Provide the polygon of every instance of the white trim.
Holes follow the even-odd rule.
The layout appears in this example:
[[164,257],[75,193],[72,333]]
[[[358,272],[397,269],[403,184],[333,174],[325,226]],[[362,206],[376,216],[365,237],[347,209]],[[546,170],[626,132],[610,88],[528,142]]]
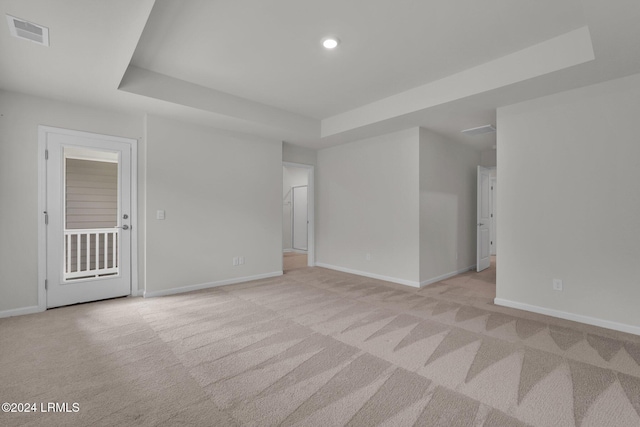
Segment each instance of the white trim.
[[424,287],[441,281],[469,271],[475,270],[476,266],[475,264],[473,265],[453,272],[447,273],[437,277],[420,282],[420,287]]
[[132,141],[138,141],[134,138],[123,137],[84,131],[75,130],[44,125],[39,125],[38,128],[46,133],[53,133],[66,135],[86,138],[93,139],[114,141],[115,142],[132,143]]
[[143,296],[146,298],[164,296],[177,294],[200,290],[216,287],[229,285],[246,282],[268,278],[276,277],[284,275],[282,271],[273,272],[252,276],[250,276],[230,279],[200,284],[162,290],[156,291],[144,291]]
[[[497,211],[493,208],[498,206],[496,205],[497,196],[496,198],[497,190],[497,176],[490,176],[490,243],[490,256],[496,256],[497,254],[496,250],[497,244],[496,232],[497,226],[496,220],[497,216]],[[495,166],[494,168],[488,168],[491,170],[496,170]]]
[[[144,296],[144,290],[146,289],[147,267],[147,249],[146,245],[147,227],[147,222],[146,218],[147,210],[147,190],[146,186],[147,176],[147,166],[148,150],[147,146],[148,136],[148,120],[149,114],[145,112],[143,119],[143,129],[141,161],[142,161],[141,169],[142,183],[140,194],[142,198],[141,202],[141,214],[143,219],[142,224],[142,228],[138,231],[142,233],[142,272],[143,276],[142,284],[138,283],[138,296]],[[136,279],[139,280],[140,274],[139,270]],[[138,253],[135,253],[136,259],[138,262]],[[138,194],[138,189],[136,189],[136,194]],[[139,182],[137,186],[141,186]],[[136,213],[138,208],[136,205]]]
[[536,313],[586,324],[619,331],[636,335],[640,335],[640,327],[616,322],[562,311],[512,301],[499,298],[495,298],[493,303],[499,306],[507,307]]
[[298,249],[293,248],[295,249],[287,249],[283,250],[283,252],[292,253],[304,254],[308,254],[308,249],[307,251]]
[[317,265],[315,261],[315,166],[306,164],[296,163],[283,161],[282,164],[285,167],[294,167],[307,169],[308,173],[307,188],[308,186],[308,219],[309,223],[308,234],[308,243],[307,248],[308,261],[307,263],[310,268]]
[[390,282],[412,287],[416,288],[420,288],[420,282],[397,278],[366,272],[333,265],[322,263],[316,263],[316,266],[329,269],[352,274],[371,278]]
[[130,194],[131,198],[131,204],[130,208],[131,214],[130,220],[131,234],[131,294],[136,296],[140,294],[139,283],[138,258],[138,139],[130,139],[131,147],[131,169],[130,174],[131,190]]
[[5,318],[15,316],[31,314],[37,313],[45,311],[45,309],[38,306],[31,306],[27,307],[0,311],[0,318]]
[[[131,295],[140,295],[140,290],[138,284],[138,234],[137,230],[138,222],[138,181],[138,143],[137,139],[66,129],[42,125],[38,125],[38,132],[38,307],[38,311],[45,311],[47,306],[46,297],[45,280],[47,276],[46,251],[46,229],[43,216],[46,209],[47,193],[45,150],[47,149],[47,134],[50,133],[127,143],[131,145],[131,216],[130,223],[132,228],[131,239]],[[19,311],[30,309],[31,308],[15,309]]]
[[64,153],[64,159],[75,159],[111,163],[118,164],[118,157],[116,153],[107,151],[99,151],[91,150],[86,148],[72,147],[66,147]]
[[308,254],[308,250],[301,250],[297,249],[287,248],[288,249],[283,249],[283,253],[293,253]]
[[37,284],[38,288],[38,307],[39,311],[46,311],[46,293],[45,282],[47,275],[47,262],[46,251],[47,247],[46,232],[46,227],[44,219],[44,213],[46,209],[47,192],[46,191],[46,162],[45,157],[47,129],[43,126],[38,126],[38,210],[37,214],[38,228],[38,280]]

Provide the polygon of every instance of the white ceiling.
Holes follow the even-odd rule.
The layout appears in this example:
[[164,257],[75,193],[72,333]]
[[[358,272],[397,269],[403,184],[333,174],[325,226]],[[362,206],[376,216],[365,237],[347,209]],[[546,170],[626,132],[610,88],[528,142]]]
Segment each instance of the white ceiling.
[[[596,82],[640,72],[640,50],[635,47],[640,37],[640,3],[636,0],[457,0],[324,0],[215,0],[2,0],[0,11],[50,28],[51,47],[47,48],[11,37],[8,28],[0,32],[0,88],[113,109],[172,116],[181,119],[319,148],[412,126],[423,126],[482,150],[495,145],[495,135],[471,137],[460,134],[463,129],[494,123],[496,107]],[[343,41],[335,51],[325,51],[319,43],[326,35],[336,35]]]
[[[447,0],[426,1],[406,0],[325,0],[321,1],[279,0],[263,1],[157,0],[132,61],[135,66],[318,119],[329,117],[432,81],[500,57],[575,29],[585,24],[579,1]],[[329,51],[321,47],[321,39],[328,35],[337,35],[342,42],[338,49]]]

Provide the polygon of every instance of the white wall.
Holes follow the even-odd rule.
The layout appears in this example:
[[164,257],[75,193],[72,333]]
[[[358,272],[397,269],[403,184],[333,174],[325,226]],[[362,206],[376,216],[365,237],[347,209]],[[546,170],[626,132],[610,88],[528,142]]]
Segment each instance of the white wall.
[[[142,290],[147,281],[150,291],[281,271],[281,219],[280,202],[282,183],[282,148],[280,142],[255,140],[156,118],[146,118],[141,114],[124,114],[9,92],[0,92],[0,314],[34,308],[38,303],[38,244],[37,229],[42,216],[38,209],[38,125],[43,125],[139,139],[138,193],[139,285]],[[214,196],[201,202],[195,200],[193,190],[204,189]],[[167,221],[155,220],[157,205],[167,209]],[[243,256],[247,259],[245,266],[231,267],[232,256]],[[169,249],[164,242],[164,232],[178,234]],[[148,151],[145,143],[147,132],[153,136],[154,146]],[[152,183],[145,183],[147,165],[151,170]],[[187,250],[174,250],[173,244],[186,246]],[[153,273],[150,282],[145,279],[145,270]],[[145,200],[154,202],[147,214]],[[158,222],[145,226],[147,216]],[[224,224],[220,232],[210,224]],[[148,257],[144,254],[147,247],[154,249]],[[202,170],[194,170],[199,165],[208,167]],[[147,151],[153,155],[147,163]],[[151,233],[148,240],[144,231]],[[182,193],[175,192],[177,185]]]
[[[384,277],[415,284],[419,282],[419,128],[407,130],[325,149],[318,152],[317,192],[318,208],[316,254],[317,263]],[[366,253],[371,253],[371,261],[366,260]]]
[[431,283],[469,268],[475,264],[476,252],[476,216],[477,166],[480,159],[480,152],[447,139],[437,134],[421,128],[420,135],[420,280],[423,284]]
[[317,151],[308,148],[297,146],[287,142],[283,142],[282,147],[282,160],[286,162],[306,164],[307,165],[317,165]]
[[[146,293],[153,295],[169,292],[176,289],[282,272],[281,198],[282,194],[282,147],[280,141],[270,141],[161,118],[149,116],[147,120],[147,282]],[[232,258],[244,255],[246,264],[238,266],[232,266]],[[155,220],[156,212],[159,208],[166,211],[166,220]]]
[[[499,217],[498,236],[501,248],[497,274],[497,302],[525,304],[524,308],[549,310],[556,315],[570,314],[579,320],[630,331],[640,333],[640,189],[640,146],[638,134],[638,119],[640,115],[640,74],[629,77],[498,109],[498,161],[500,165],[498,208]],[[552,290],[552,278],[564,280],[564,290],[560,292]]]
[[492,149],[490,150],[485,150],[480,153],[480,161],[479,165],[481,166],[488,167],[496,167],[497,165],[497,151],[496,149]]
[[38,284],[38,235],[38,222],[43,219],[38,207],[38,125],[43,125],[134,138],[143,137],[143,115],[129,115],[4,91],[0,91],[0,164],[0,312],[37,306]]
[[283,237],[282,246],[284,250],[288,250],[292,249],[292,187],[297,186],[303,186],[308,185],[308,170],[303,168],[288,167],[284,166],[283,169],[283,206],[282,227]]

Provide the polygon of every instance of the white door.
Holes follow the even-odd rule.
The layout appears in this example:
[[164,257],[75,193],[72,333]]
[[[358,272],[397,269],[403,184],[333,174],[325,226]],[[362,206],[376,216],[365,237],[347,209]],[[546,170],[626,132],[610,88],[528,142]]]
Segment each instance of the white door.
[[478,272],[490,267],[491,258],[490,251],[490,219],[490,201],[490,170],[484,167],[478,166],[477,177],[477,262],[476,264]]
[[126,139],[63,130],[57,131],[50,128],[45,132],[46,166],[46,293],[47,308],[123,296],[131,294],[131,170],[132,144]]
[[293,203],[292,234],[293,248],[306,251],[308,246],[308,223],[307,186],[292,187],[292,205]]

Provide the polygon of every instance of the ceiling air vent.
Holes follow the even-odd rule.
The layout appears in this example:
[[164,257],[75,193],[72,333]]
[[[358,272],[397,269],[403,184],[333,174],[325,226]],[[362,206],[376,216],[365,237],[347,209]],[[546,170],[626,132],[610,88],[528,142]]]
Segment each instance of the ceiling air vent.
[[45,46],[49,46],[49,32],[48,28],[36,24],[8,15],[7,18],[11,34],[15,37],[27,40]]
[[496,131],[496,128],[492,125],[485,125],[483,126],[477,127],[460,131],[463,133],[467,135],[473,136],[487,133],[491,133]]

